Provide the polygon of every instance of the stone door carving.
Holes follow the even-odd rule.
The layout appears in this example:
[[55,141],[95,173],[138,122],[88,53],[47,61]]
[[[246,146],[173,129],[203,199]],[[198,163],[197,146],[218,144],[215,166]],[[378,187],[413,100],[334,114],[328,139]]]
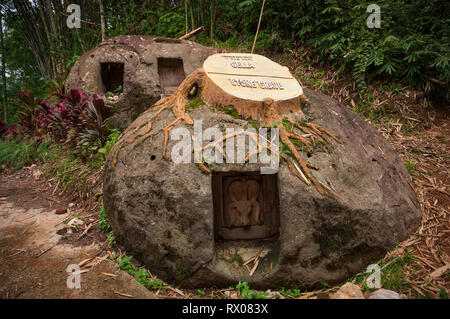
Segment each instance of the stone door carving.
[[242,227],[262,224],[262,209],[263,205],[262,198],[262,186],[261,182],[255,179],[250,179],[245,176],[240,177],[231,177],[225,178],[224,184],[225,188],[224,194],[224,208],[223,215],[225,227]]
[[278,233],[279,223],[279,209],[278,198],[277,175],[262,175],[252,172],[224,172],[220,173],[214,173],[212,181],[214,209],[215,213],[215,235],[216,239],[252,239],[265,238]]

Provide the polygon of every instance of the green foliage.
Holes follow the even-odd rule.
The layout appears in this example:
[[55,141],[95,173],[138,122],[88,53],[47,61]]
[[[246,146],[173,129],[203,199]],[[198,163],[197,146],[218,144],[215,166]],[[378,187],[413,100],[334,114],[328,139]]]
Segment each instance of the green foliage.
[[130,260],[134,257],[132,256],[127,256],[129,257],[124,257],[120,260],[119,264],[119,268],[120,268],[125,271],[131,274],[131,273],[135,268],[134,264],[132,264]]
[[98,221],[99,228],[102,232],[107,233],[111,232],[112,230],[107,218],[107,216],[103,204],[99,212],[99,223]]
[[191,111],[196,108],[200,106],[205,105],[205,103],[201,98],[199,94],[197,94],[194,98],[190,100],[188,106],[187,104],[186,108],[185,108],[187,112]]
[[5,134],[9,137],[20,139],[27,134],[33,136],[38,140],[43,136],[47,135],[60,144],[66,144],[71,153],[94,169],[102,167],[108,153],[120,135],[120,129],[111,129],[104,120],[111,115],[111,108],[106,103],[105,97],[94,94],[91,98],[75,89],[70,90],[69,94],[65,95],[63,82],[52,80],[49,86],[49,93],[51,98],[41,101],[30,91],[20,90],[17,105],[19,110],[16,115],[21,121],[13,127],[9,128]]
[[240,299],[264,299],[268,296],[268,292],[258,292],[250,289],[250,288],[247,282],[242,282],[236,286],[239,296]]
[[[400,291],[408,288],[409,284],[406,279],[405,271],[407,266],[411,265],[414,261],[412,253],[408,252],[402,258],[397,258],[394,262],[384,269],[382,271],[381,279],[381,283],[383,288],[396,291]],[[380,264],[381,268],[384,265]],[[389,259],[386,263],[390,261]]]
[[[383,288],[400,292],[409,288],[409,284],[406,277],[407,268],[414,265],[414,257],[411,252],[407,252],[404,256],[400,257],[396,257],[381,261],[376,262],[381,268],[381,285]],[[367,278],[368,274],[364,272],[353,276],[347,281],[358,285],[362,283]],[[366,290],[368,289],[372,291],[373,289],[368,288],[366,283],[363,288]]]
[[108,235],[107,237],[109,245],[111,245],[112,246],[117,244],[114,233],[112,230]]
[[205,290],[197,289],[197,293],[201,296],[205,296],[206,294]]
[[113,252],[108,256],[108,260],[109,259],[114,262],[117,262],[118,258],[118,255],[114,252]]
[[279,292],[280,292],[281,295],[285,297],[292,297],[296,298],[300,296],[301,294],[301,289],[296,287],[293,287],[289,289],[282,287]]
[[79,57],[78,55],[74,55],[73,57],[68,60],[65,66],[68,69],[70,69],[75,63],[78,59]]
[[344,68],[348,67],[352,70],[359,88],[363,90],[367,88],[366,81],[378,76],[384,76],[396,81],[403,80],[410,85],[428,91],[434,91],[447,94],[439,83],[446,83],[450,75],[450,63],[448,34],[450,18],[443,12],[448,12],[448,6],[445,2],[431,1],[427,3],[418,0],[408,1],[395,1],[387,0],[376,2],[381,8],[381,29],[369,29],[366,25],[366,20],[369,14],[365,11],[370,2],[358,0],[343,2],[339,1],[300,1],[298,8],[290,13],[293,20],[294,31],[302,44],[310,46],[314,52],[323,60],[329,60]]
[[53,177],[56,182],[60,184],[66,189],[70,187],[79,188],[83,187],[83,183],[85,176],[88,172],[87,172],[82,176],[77,171],[80,166],[80,160],[72,154],[67,155],[61,155],[59,160],[52,162],[50,166],[46,167],[44,170],[48,178],[49,177]]
[[[141,284],[145,287],[151,289],[155,290],[166,289],[163,282],[160,280],[155,278],[151,278],[151,277],[147,270],[137,267],[131,262],[132,256],[122,257],[119,263],[119,268],[125,271],[131,275]],[[113,259],[117,258],[113,255]]]
[[[267,53],[273,51],[293,53],[302,56],[309,56],[314,62],[331,62],[339,72],[345,70],[352,72],[359,88],[363,91],[367,89],[367,83],[376,78],[387,79],[398,82],[403,82],[412,87],[426,91],[442,98],[448,98],[448,81],[450,77],[449,32],[450,28],[449,1],[432,0],[425,3],[419,0],[381,0],[376,3],[381,9],[381,28],[368,29],[365,21],[369,15],[366,10],[371,1],[361,0],[340,1],[336,0],[275,1],[266,0],[255,52]],[[149,34],[176,38],[200,26],[207,29],[192,39],[199,42],[238,51],[249,51],[252,45],[261,7],[261,0],[222,0],[206,1],[200,0],[166,1],[134,0],[124,1],[104,0],[107,37],[128,34]],[[5,30],[4,34],[8,80],[7,93],[10,103],[20,88],[30,89],[40,98],[44,97],[46,81],[50,73],[63,79],[80,55],[99,44],[100,25],[84,23],[82,28],[70,30],[65,27],[64,32],[48,37],[41,23],[35,26],[48,50],[33,52],[27,37],[26,21],[22,20],[14,5],[10,4],[12,10],[6,10],[4,17]],[[86,21],[98,21],[98,2],[82,2],[82,12]],[[47,55],[47,60],[56,60],[63,69],[59,71],[49,65],[45,66],[36,62],[36,56]],[[17,112],[15,106],[11,106],[10,114]],[[58,15],[54,19],[62,21],[66,18]],[[39,10],[35,8],[34,15],[39,19]]]
[[408,172],[411,176],[412,177],[416,176],[417,173],[415,169],[415,163],[407,161],[404,161],[404,164]]
[[121,133],[120,129],[114,128],[111,132],[107,137],[106,141],[102,141],[101,139],[97,139],[96,144],[92,146],[88,147],[92,155],[91,156],[92,160],[90,161],[90,165],[95,168],[99,168],[103,166],[104,162],[112,147],[117,141]]
[[49,142],[37,144],[36,142],[22,141],[23,142],[9,141],[0,141],[0,166],[7,165],[17,170],[24,166],[37,162],[41,162],[42,163],[47,162],[56,157],[60,153],[60,148],[52,146]]
[[322,287],[325,288],[330,288],[331,287],[330,284],[324,281],[322,282],[321,283]]
[[[450,49],[449,42],[450,18],[447,13],[450,9],[447,1],[430,1],[426,3],[419,0],[406,1],[382,0],[377,2],[381,10],[381,28],[368,29],[366,22],[369,15],[366,10],[371,1],[359,0],[344,1],[330,0],[315,1],[311,0],[299,1],[289,0],[283,1],[267,0],[264,11],[260,32],[256,46],[258,52],[275,51],[299,51],[300,56],[304,54],[312,58],[313,62],[331,62],[340,71],[347,70],[352,72],[358,87],[362,91],[367,90],[367,82],[378,78],[407,83],[409,86],[429,92],[441,97],[448,97],[448,80],[450,76]],[[216,27],[216,35],[229,49],[239,49],[252,42],[259,15],[261,2],[253,0],[227,2],[229,9],[220,0],[219,5],[222,19]],[[240,9],[237,13],[230,9],[236,6]],[[240,20],[242,14],[244,18]],[[315,79],[310,80],[315,83]]]
[[[112,147],[117,141],[121,133],[120,129],[115,128],[113,129],[112,129],[110,134],[109,134],[103,147],[99,148],[92,149],[93,151],[97,150],[98,154],[102,154],[103,160],[105,160],[107,155],[108,155]],[[101,141],[99,139],[98,144],[102,145],[101,144]]]
[[[110,27],[106,30],[109,37],[122,34],[147,34],[177,38],[183,35],[186,31],[184,10],[182,6],[173,7],[171,3],[167,1],[162,2],[131,0],[124,3],[117,1],[111,1],[105,4],[105,17]],[[118,13],[120,17],[118,20]]]
[[115,235],[109,223],[104,206],[103,204],[98,214],[98,224],[100,231],[107,234],[107,238],[109,245],[113,246],[117,244],[116,240]]
[[290,132],[292,130],[293,124],[287,120],[283,120],[282,122],[283,126],[287,129],[286,130]]
[[241,119],[241,117],[236,109],[227,107],[224,107],[220,109],[220,111],[237,119]]
[[[305,1],[286,0],[282,1],[266,0],[260,30],[256,44],[256,53],[283,52],[309,58],[311,63],[330,63],[340,72],[345,70],[351,72],[358,88],[363,92],[367,91],[368,83],[376,79],[400,82],[413,88],[426,91],[443,100],[449,98],[448,81],[450,77],[449,14],[449,1],[432,0],[425,3],[419,0],[381,0],[376,3],[381,9],[381,28],[369,29],[365,23],[369,14],[366,10],[371,1],[361,0],[339,1],[335,0]],[[249,51],[252,46],[261,8],[261,0],[225,0],[206,1],[200,0],[166,1],[134,0],[126,1],[104,0],[107,37],[128,34],[149,34],[176,38],[200,26],[204,26],[206,30],[192,39],[201,43],[238,51]],[[10,3],[12,10],[6,10],[4,15],[6,64],[8,77],[7,92],[9,107],[8,125],[14,124],[15,118],[10,115],[17,113],[17,107],[11,103],[20,89],[30,89],[40,99],[45,98],[46,84],[49,76],[59,77],[59,81],[51,81],[50,86],[63,93],[62,83],[68,71],[75,63],[80,55],[99,44],[99,25],[84,23],[82,29],[65,30],[49,37],[40,23],[35,25],[47,50],[34,52],[27,35],[26,21],[22,20],[14,6]],[[98,2],[83,2],[82,11],[86,21],[98,21]],[[63,70],[58,70],[49,63],[45,65],[36,61],[36,56],[47,56],[46,61],[55,61]],[[320,79],[315,77],[305,80],[314,86],[320,86]],[[358,107],[362,109],[370,104],[362,102]],[[39,10],[35,10],[33,14],[39,20]],[[55,16],[56,20],[64,21],[64,17]]]
[[158,34],[163,36],[177,38],[181,36],[185,33],[184,17],[182,13],[176,12],[169,12],[164,14],[159,17],[158,22],[155,26],[153,30],[153,34]]

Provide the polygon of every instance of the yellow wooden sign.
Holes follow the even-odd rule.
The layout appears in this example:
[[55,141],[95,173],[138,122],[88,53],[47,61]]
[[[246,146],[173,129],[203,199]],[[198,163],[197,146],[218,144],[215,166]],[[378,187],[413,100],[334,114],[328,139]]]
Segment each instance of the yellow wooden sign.
[[265,98],[271,98],[278,101],[292,99],[301,95],[303,91],[297,80],[292,76],[287,68],[261,55],[244,53],[222,53],[213,55],[207,58],[204,63],[203,68],[205,72],[212,81],[227,93],[236,97],[249,100],[261,101]]

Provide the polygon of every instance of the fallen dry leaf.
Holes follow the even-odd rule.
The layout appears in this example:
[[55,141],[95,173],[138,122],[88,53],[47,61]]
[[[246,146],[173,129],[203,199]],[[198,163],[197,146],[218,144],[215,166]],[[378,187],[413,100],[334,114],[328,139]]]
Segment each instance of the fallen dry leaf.
[[445,273],[450,269],[450,264],[447,264],[437,269],[430,274],[429,275],[430,278],[434,279],[438,278],[444,274]]

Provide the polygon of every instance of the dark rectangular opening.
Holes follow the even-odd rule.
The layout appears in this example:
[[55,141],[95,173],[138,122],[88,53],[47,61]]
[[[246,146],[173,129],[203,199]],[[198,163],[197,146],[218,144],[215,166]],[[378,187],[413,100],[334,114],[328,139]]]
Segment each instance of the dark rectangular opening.
[[124,63],[100,63],[101,67],[101,72],[102,88],[104,93],[109,92],[116,93],[120,93],[123,91],[124,69]]
[[226,239],[230,240],[251,239],[261,239],[274,236],[279,233],[280,220],[278,186],[278,174],[261,174],[258,172],[213,172],[212,177],[212,185],[214,212],[214,223],[215,239]]
[[174,92],[179,85],[185,78],[185,74],[183,64],[183,60],[175,58],[158,58],[158,72],[161,88],[163,92],[169,94]]

